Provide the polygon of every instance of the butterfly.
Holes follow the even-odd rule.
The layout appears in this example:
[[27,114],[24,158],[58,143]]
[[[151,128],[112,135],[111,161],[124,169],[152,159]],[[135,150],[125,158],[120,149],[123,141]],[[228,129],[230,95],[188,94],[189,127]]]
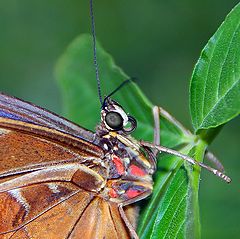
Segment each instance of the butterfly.
[[137,141],[130,135],[137,128],[137,121],[133,116],[129,115],[119,103],[111,99],[112,95],[124,85],[128,80],[124,82],[114,91],[102,100],[96,50],[96,41],[93,8],[93,1],[90,0],[90,11],[92,27],[94,61],[99,98],[101,105],[101,120],[94,133],[44,109],[19,99],[0,93],[0,239],[40,239],[44,238],[51,239],[139,239],[136,232],[137,208],[134,203],[147,197],[153,192],[153,175],[156,170],[157,155],[160,151],[175,155],[192,164],[197,165],[206,169],[227,182],[232,180],[220,170],[214,169],[174,150],[160,146],[159,110],[171,121],[171,116],[159,107],[153,107],[155,125],[154,142]]
[[[231,179],[220,171],[216,170],[174,150],[165,148],[158,144],[159,132],[155,132],[155,143],[149,143],[135,140],[131,135],[137,126],[137,120],[125,112],[122,106],[109,97],[105,98],[101,111],[101,120],[94,133],[46,110],[24,101],[0,93],[0,239],[27,239],[31,238],[38,239],[42,238],[55,239],[69,238],[74,239],[95,239],[99,238],[116,239],[139,238],[135,232],[137,215],[137,210],[134,203],[147,197],[151,194],[153,187],[152,176],[156,170],[156,156],[159,151],[176,155],[191,163],[204,167],[229,183]],[[156,124],[160,120],[156,118]]]

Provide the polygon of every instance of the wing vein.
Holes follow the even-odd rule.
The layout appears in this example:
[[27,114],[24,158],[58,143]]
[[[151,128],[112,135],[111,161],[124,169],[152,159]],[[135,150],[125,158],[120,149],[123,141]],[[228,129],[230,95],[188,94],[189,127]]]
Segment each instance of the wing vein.
[[43,211],[36,216],[34,217],[30,220],[24,223],[24,224],[13,230],[5,231],[7,232],[0,233],[0,235],[3,235],[9,233],[14,232],[14,234],[24,227],[38,218],[43,215],[47,212],[60,204],[65,201],[69,199],[81,191],[83,190],[77,190],[77,191],[71,194],[67,197],[62,200],[61,200],[55,204]]
[[65,239],[69,239],[77,225],[81,218],[84,213],[88,207],[95,198],[94,196],[86,206],[79,216],[72,228],[69,232],[69,233]]

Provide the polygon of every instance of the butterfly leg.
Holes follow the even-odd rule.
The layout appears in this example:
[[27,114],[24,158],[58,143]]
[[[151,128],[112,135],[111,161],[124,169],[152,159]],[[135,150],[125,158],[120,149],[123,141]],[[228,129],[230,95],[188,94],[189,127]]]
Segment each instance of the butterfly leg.
[[121,217],[126,225],[130,232],[131,236],[132,239],[139,239],[138,235],[137,235],[135,230],[130,222],[127,217],[123,209],[123,205],[121,203],[119,206],[119,212],[121,216]]
[[[184,126],[179,122],[165,110],[161,107],[157,106],[154,106],[152,110],[153,114],[154,124],[154,145],[160,145],[160,127],[161,123],[160,120],[160,116],[164,117],[166,119],[170,122],[177,126],[179,128],[187,135],[191,135],[191,132],[184,128]],[[155,157],[156,157],[159,152],[158,150],[154,149],[153,150]]]
[[[156,106],[153,107],[154,125],[155,125],[154,132],[154,144],[156,145],[160,145],[160,141],[155,140],[159,137],[160,140],[160,128],[158,125],[160,126],[160,122],[159,116],[161,115],[162,116],[170,122],[171,122],[184,132],[187,135],[191,135],[191,132],[187,130],[184,126],[171,115],[165,110],[162,107]],[[212,152],[208,151],[206,151],[205,157],[208,161],[212,162],[219,171],[224,172],[224,168],[222,164]],[[159,128],[159,130],[157,129]]]
[[[170,122],[171,122],[179,128],[187,135],[191,135],[191,132],[189,131],[178,121],[165,110],[162,108],[158,106],[154,106],[153,108],[154,126],[154,145],[157,146],[161,147],[160,144],[160,115],[166,119]],[[230,182],[231,180],[230,178],[225,175],[221,175],[222,172],[224,172],[224,168],[220,161],[218,160],[214,154],[208,151],[207,151],[205,155],[206,159],[213,163],[217,169],[217,170],[210,167],[202,163],[200,163],[196,161],[192,159],[195,163],[188,161],[192,164],[196,164],[210,171],[216,175],[220,177],[226,177],[225,179],[223,178],[225,181]],[[160,152],[162,151],[167,152],[163,150],[158,150],[155,148],[154,154],[157,155],[156,149],[159,153]],[[184,159],[183,157],[179,156],[180,157]],[[168,151],[170,150],[169,148]]]
[[160,114],[159,115],[163,117],[168,120],[168,121],[172,123],[184,132],[184,134],[188,135],[192,135],[190,131],[188,130],[178,121],[164,109],[163,108],[158,106],[154,106],[154,107],[158,107],[159,109]]
[[154,144],[156,145],[160,145],[160,107],[156,106],[154,106],[152,110],[153,114],[154,122]]
[[201,162],[199,162],[190,157],[172,149],[167,148],[162,146],[154,145],[154,144],[142,141],[141,140],[141,144],[146,147],[148,147],[152,149],[156,149],[160,152],[165,152],[169,154],[177,156],[190,163],[194,165],[197,165],[211,172],[215,175],[221,178],[228,183],[232,182],[231,181],[231,179],[226,175],[218,170],[211,167]]
[[[189,135],[192,133],[189,131],[178,121],[165,110],[162,107],[156,106],[153,107],[154,126],[154,145],[160,145],[160,115],[175,125],[182,130],[185,134]],[[214,154],[209,151],[206,151],[205,156],[205,157],[208,161],[212,162],[219,171],[224,172],[224,168],[222,164],[217,158]]]

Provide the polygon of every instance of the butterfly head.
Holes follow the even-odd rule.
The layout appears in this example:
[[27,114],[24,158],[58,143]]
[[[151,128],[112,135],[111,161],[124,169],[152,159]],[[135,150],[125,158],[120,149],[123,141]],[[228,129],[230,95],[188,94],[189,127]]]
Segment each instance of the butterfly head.
[[120,105],[115,101],[108,97],[107,96],[104,101],[101,112],[101,120],[105,128],[109,131],[122,131],[125,133],[129,134],[134,131],[137,125],[137,121],[131,116],[127,114],[124,110],[121,105]]

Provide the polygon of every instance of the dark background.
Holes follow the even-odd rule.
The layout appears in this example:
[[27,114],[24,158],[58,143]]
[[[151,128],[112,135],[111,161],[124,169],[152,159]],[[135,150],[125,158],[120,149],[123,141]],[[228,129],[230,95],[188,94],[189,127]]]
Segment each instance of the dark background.
[[[98,38],[104,47],[115,59],[128,75],[138,77],[138,82],[140,86],[153,103],[158,104],[165,108],[186,126],[191,128],[188,104],[188,92],[191,73],[202,49],[224,19],[226,15],[238,2],[237,0],[171,0],[167,1],[161,0],[130,0],[112,1],[102,0],[95,3],[97,34]],[[66,47],[78,34],[90,31],[88,1],[67,0],[0,0],[0,91],[31,101],[56,112],[61,114],[61,99],[58,87],[54,78],[54,67],[57,60]],[[239,188],[240,152],[240,131],[238,118],[226,125],[211,147],[223,162],[228,173],[233,179],[233,183],[228,185],[206,172],[202,172],[202,181],[200,185],[200,202],[203,239],[222,238],[239,238],[240,228],[240,192]]]

